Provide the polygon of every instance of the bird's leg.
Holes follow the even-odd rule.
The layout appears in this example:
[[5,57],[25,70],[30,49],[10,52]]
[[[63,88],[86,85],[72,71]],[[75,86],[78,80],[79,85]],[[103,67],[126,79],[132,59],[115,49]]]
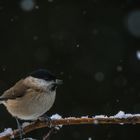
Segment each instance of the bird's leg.
[[51,121],[52,119],[45,114],[43,116],[39,117],[40,122],[41,121],[45,121],[48,125],[50,129],[52,126]]
[[21,125],[17,117],[15,117],[17,125],[17,126],[20,131],[19,134],[20,132],[20,140],[24,139],[23,138],[23,130]]

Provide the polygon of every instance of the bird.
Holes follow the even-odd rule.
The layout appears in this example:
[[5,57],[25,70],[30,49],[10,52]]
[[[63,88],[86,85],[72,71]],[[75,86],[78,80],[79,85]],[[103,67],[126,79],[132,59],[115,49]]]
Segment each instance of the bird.
[[45,69],[39,69],[32,72],[25,77],[20,80],[13,86],[9,89],[4,92],[0,97],[0,104],[3,104],[7,109],[10,114],[14,117],[21,120],[36,120],[41,116],[45,114],[53,105],[56,97],[56,88],[60,85],[62,84],[62,80],[57,79],[56,76],[49,71]]

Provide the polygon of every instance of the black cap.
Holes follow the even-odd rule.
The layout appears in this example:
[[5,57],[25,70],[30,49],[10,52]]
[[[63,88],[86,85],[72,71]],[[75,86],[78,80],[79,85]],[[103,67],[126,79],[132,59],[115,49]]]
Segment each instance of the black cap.
[[47,81],[56,80],[56,76],[49,71],[45,69],[39,69],[37,70],[36,70],[30,73],[29,75],[35,78],[43,79]]

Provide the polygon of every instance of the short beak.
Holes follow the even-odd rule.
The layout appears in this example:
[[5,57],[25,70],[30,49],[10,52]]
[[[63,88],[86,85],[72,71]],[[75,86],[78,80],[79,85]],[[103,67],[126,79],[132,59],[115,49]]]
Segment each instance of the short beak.
[[56,84],[58,85],[62,85],[63,84],[63,80],[57,79],[56,80]]

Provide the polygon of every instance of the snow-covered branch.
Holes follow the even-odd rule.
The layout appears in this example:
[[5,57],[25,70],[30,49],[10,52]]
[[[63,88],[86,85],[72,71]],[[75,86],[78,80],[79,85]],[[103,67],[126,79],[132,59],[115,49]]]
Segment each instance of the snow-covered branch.
[[[53,127],[67,125],[72,125],[89,124],[95,124],[93,125],[102,124],[136,124],[140,124],[140,114],[126,114],[122,111],[121,111],[116,114],[117,115],[112,116],[98,115],[92,117],[84,116],[86,117],[75,118],[77,117],[60,118],[62,117],[58,115],[54,115],[51,117],[51,121],[47,122],[46,122],[44,118],[44,120],[40,120],[30,123],[23,124],[23,130],[24,134],[25,134],[32,131],[36,129],[47,127]],[[20,131],[19,129],[13,130],[13,132],[11,128],[9,128],[4,131],[5,132],[0,133],[0,140],[11,140],[13,138],[19,137]]]

